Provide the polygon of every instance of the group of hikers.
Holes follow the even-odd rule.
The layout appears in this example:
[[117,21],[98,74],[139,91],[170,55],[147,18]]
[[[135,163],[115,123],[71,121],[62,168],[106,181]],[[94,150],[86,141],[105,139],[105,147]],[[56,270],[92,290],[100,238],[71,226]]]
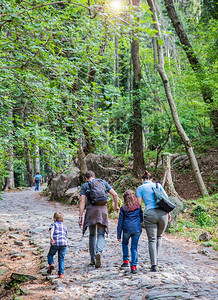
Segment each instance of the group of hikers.
[[[100,269],[102,262],[102,254],[105,244],[105,236],[108,232],[108,210],[107,205],[108,197],[108,193],[113,197],[114,209],[119,215],[117,227],[117,240],[122,243],[122,248],[123,260],[120,269],[130,269],[133,274],[137,273],[137,251],[139,239],[142,231],[142,226],[143,220],[148,239],[148,246],[151,266],[150,270],[153,272],[158,272],[158,259],[161,247],[162,235],[166,228],[167,224],[171,217],[169,213],[157,206],[155,201],[153,189],[157,185],[152,180],[151,174],[146,169],[141,178],[142,184],[136,190],[136,195],[132,190],[128,189],[123,193],[123,205],[119,209],[118,200],[118,196],[114,189],[104,180],[95,178],[95,173],[90,170],[85,175],[86,182],[82,185],[80,193],[79,218],[78,223],[84,235],[85,231],[89,228],[89,242],[90,264]],[[53,257],[58,252],[58,272],[59,278],[63,278],[64,274],[64,260],[67,244],[67,229],[63,222],[63,213],[57,212],[53,215],[54,221],[49,227],[50,233],[50,248],[47,256],[49,265],[47,273],[51,274],[54,268],[54,262]],[[143,200],[145,207],[144,218],[141,206]],[[166,193],[160,183],[158,187],[166,196]],[[131,240],[130,253],[131,251],[131,259],[130,261],[129,244]],[[83,215],[86,207],[86,213],[83,221]]]

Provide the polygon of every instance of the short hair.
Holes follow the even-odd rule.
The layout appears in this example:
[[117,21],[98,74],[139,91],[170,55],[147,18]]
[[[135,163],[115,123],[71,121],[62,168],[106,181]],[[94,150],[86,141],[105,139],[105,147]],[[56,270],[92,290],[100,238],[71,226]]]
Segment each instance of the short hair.
[[62,213],[60,212],[55,212],[53,218],[57,221],[63,222],[63,217],[64,217]]
[[85,178],[90,179],[88,178],[94,177],[95,179],[95,173],[92,171],[90,170],[86,172],[85,177]]

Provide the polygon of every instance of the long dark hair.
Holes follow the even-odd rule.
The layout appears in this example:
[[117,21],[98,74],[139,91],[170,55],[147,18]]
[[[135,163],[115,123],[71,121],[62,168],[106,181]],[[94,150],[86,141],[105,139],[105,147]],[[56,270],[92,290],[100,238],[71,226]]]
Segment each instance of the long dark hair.
[[140,208],[141,205],[139,203],[134,193],[131,189],[129,189],[125,191],[123,195],[124,200],[124,204],[123,207],[124,211],[133,211],[139,208]]
[[148,171],[149,170],[145,170],[142,176],[140,177],[144,180],[148,179],[147,180],[153,179],[152,178],[151,172],[150,174]]

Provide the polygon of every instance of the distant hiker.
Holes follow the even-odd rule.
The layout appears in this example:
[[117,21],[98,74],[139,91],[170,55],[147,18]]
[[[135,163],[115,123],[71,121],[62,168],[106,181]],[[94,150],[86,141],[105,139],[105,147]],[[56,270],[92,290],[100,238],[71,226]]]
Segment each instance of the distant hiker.
[[123,195],[124,201],[124,205],[120,208],[120,212],[118,221],[117,230],[117,237],[118,241],[121,241],[121,232],[122,234],[122,241],[123,263],[120,269],[125,269],[129,268],[129,241],[131,238],[131,261],[130,265],[131,267],[131,271],[133,274],[137,273],[137,251],[138,243],[142,230],[141,222],[143,221],[143,212],[140,205],[135,196],[133,190],[127,189]]
[[[82,185],[80,194],[81,196],[79,210],[79,223],[80,228],[83,223],[83,235],[88,227],[89,227],[89,250],[91,258],[90,265],[95,265],[96,269],[97,268],[101,267],[101,255],[103,251],[105,244],[105,233],[108,233],[108,211],[107,204],[108,198],[107,193],[111,194],[113,198],[115,211],[119,213],[118,200],[118,195],[107,182],[101,179],[96,179],[94,171],[88,171],[85,175],[86,182]],[[88,202],[84,222],[83,221],[83,214],[85,207],[86,197]]]
[[[157,267],[158,263],[158,257],[160,252],[162,240],[162,235],[166,228],[168,223],[168,218],[170,222],[170,216],[167,212],[162,209],[158,208],[155,202],[154,193],[152,188],[157,186],[153,181],[152,183],[152,176],[146,169],[144,173],[141,177],[142,181],[142,185],[137,188],[136,192],[137,198],[140,204],[144,201],[145,205],[144,223],[148,239],[148,244],[151,266],[151,271],[156,272],[158,271]],[[160,190],[166,193],[161,185],[159,183]]]
[[35,186],[35,191],[38,191],[39,190],[39,186],[41,182],[42,184],[42,174],[41,176],[39,172],[37,172],[34,178]]
[[53,215],[54,223],[51,224],[49,228],[50,232],[50,242],[51,244],[49,252],[47,256],[49,266],[47,272],[49,274],[51,274],[54,268],[54,262],[53,257],[58,251],[58,272],[59,278],[63,278],[64,276],[64,260],[66,251],[67,241],[67,229],[65,225],[63,223],[63,214],[60,212],[55,212],[54,217]]

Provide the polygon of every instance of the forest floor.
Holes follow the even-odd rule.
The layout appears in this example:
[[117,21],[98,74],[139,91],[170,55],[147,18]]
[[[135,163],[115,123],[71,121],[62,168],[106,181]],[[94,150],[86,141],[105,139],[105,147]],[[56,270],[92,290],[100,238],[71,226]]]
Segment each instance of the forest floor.
[[[172,174],[173,180],[177,193],[184,199],[198,199],[201,195],[194,176],[193,172],[189,163],[188,159],[187,159],[181,163],[172,167]],[[218,149],[214,148],[209,151],[198,156],[196,156],[201,173],[205,184],[209,192],[209,193],[213,193],[218,192],[217,187],[218,163]]]
[[[116,231],[117,219],[109,220],[109,234],[106,240],[106,244],[102,258],[102,268],[98,269],[89,265],[88,240],[88,231],[83,238],[82,233],[78,225],[78,207],[50,201],[39,192],[34,192],[33,188],[15,192],[3,193],[0,203],[0,230],[2,229],[0,245],[0,299],[8,300],[15,299],[40,300],[79,299],[83,300],[94,299],[132,299],[136,300],[143,299],[164,299],[168,300],[175,299],[218,299],[217,270],[217,253],[211,248],[205,248],[200,245],[195,244],[190,240],[164,233],[162,251],[159,263],[159,271],[155,273],[149,271],[150,267],[146,235],[144,228],[139,243],[138,274],[131,274],[129,270],[121,272],[122,254],[121,245],[116,239]],[[63,211],[65,218],[64,222],[68,229],[69,241],[65,259],[65,279],[59,279],[57,275],[57,264],[53,275],[47,277],[47,255],[49,248],[49,236],[48,227],[53,222],[52,218],[55,211]],[[21,273],[24,279],[29,273],[37,277],[25,282],[11,281],[12,273]],[[4,228],[9,229],[4,232]],[[57,263],[57,256],[55,261]]]

